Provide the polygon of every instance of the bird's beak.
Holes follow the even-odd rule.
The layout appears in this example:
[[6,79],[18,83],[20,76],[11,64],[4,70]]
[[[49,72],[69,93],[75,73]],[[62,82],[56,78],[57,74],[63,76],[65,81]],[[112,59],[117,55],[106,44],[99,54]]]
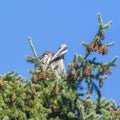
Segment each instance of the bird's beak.
[[51,62],[60,57],[64,56],[65,52],[66,54],[68,50],[67,49],[67,45],[61,45],[61,46],[57,52],[53,57],[51,61]]

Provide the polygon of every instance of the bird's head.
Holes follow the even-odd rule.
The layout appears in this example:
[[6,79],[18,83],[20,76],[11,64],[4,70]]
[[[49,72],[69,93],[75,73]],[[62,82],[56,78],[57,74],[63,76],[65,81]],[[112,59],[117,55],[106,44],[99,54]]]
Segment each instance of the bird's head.
[[66,54],[68,50],[67,49],[67,45],[66,44],[62,44],[58,49],[57,53],[54,55],[51,61],[53,61],[64,56],[65,54],[65,52]]

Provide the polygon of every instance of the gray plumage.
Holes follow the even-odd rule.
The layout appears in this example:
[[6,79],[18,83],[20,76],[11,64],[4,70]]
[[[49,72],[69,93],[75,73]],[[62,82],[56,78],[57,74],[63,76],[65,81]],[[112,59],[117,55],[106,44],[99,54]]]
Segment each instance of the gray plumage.
[[64,64],[64,56],[67,51],[67,45],[63,44],[59,47],[59,48],[57,52],[54,54],[53,53],[49,51],[44,53],[40,58],[39,56],[39,60],[43,59],[42,60],[43,63],[42,64],[45,71],[48,67],[51,67],[55,72],[56,78],[60,79],[62,77],[60,76],[65,76],[66,74],[66,70]]

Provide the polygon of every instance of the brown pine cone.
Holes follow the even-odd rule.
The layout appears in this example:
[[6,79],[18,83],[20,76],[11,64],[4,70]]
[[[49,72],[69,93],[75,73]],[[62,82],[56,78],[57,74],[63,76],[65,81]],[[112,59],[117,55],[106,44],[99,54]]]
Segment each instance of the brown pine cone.
[[70,76],[70,80],[71,78],[74,79],[76,81],[78,77],[78,74],[73,72],[68,76],[68,80]]
[[103,45],[99,47],[98,51],[101,55],[103,53],[105,46]]
[[97,44],[95,44],[94,49],[94,51],[98,51],[99,49],[99,45]]
[[43,71],[39,73],[39,79],[43,79],[46,80],[47,79],[47,75],[46,72]]
[[86,66],[85,70],[85,74],[87,77],[91,75],[91,68],[88,66]]
[[13,93],[12,98],[11,96],[11,101],[13,101],[13,103],[16,99],[16,93]]
[[39,79],[38,75],[33,75],[32,78],[33,82],[35,82]]
[[59,87],[57,86],[55,86],[54,93],[55,94],[57,95],[59,92]]
[[103,54],[107,54],[108,52],[108,50],[106,46],[105,46],[103,50]]
[[72,62],[70,66],[70,70],[71,72],[74,68],[77,69],[78,67],[78,63],[76,62]]
[[92,49],[90,45],[88,45],[86,49],[86,54],[90,54],[91,51],[92,53]]
[[106,75],[107,74],[110,74],[111,73],[109,65],[105,70]]
[[33,86],[31,89],[31,90],[33,94],[36,94],[36,90]]
[[100,80],[99,83],[99,87],[103,87],[103,81]]
[[91,53],[92,52],[94,47],[94,43],[92,43],[88,45],[88,49]]

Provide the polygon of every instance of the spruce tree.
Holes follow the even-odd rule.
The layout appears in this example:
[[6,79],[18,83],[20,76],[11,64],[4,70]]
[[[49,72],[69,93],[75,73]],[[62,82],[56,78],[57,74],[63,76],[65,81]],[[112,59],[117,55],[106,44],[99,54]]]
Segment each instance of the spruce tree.
[[[62,76],[62,74],[60,78],[57,78],[55,72],[57,68],[55,70],[48,65],[47,69],[45,69],[43,64],[43,60],[38,57],[32,42],[31,38],[28,39],[30,43],[34,56],[27,56],[27,61],[34,64],[34,69],[29,71],[32,75],[31,79],[27,80],[23,78],[13,71],[6,74],[0,77],[0,120],[116,120],[120,119],[120,107],[116,105],[114,100],[108,100],[102,96],[101,89],[103,86],[104,81],[108,75],[112,74],[110,68],[116,66],[115,61],[117,60],[117,56],[108,62],[97,62],[97,56],[93,55],[100,54],[102,58],[109,53],[108,47],[114,45],[114,43],[104,44],[105,37],[103,32],[108,28],[109,28],[112,22],[111,21],[106,24],[103,24],[102,19],[100,14],[98,14],[98,21],[99,29],[97,33],[93,39],[90,43],[82,42],[83,48],[84,46],[86,50],[84,56],[80,54],[75,54],[72,62],[68,66],[68,70],[66,76]],[[91,99],[92,94],[95,90],[97,96],[96,100]],[[82,87],[82,82],[85,82],[87,89],[83,86]],[[81,89],[85,89],[86,91],[84,94]]]

